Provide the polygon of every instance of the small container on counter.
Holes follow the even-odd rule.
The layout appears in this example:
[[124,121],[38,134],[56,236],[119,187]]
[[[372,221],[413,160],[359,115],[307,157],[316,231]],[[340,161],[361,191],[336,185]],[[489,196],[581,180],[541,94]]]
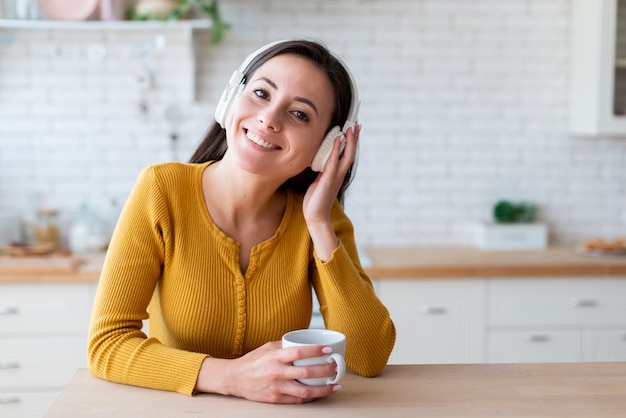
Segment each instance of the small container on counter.
[[37,218],[34,233],[35,231],[35,243],[41,245],[49,245],[53,251],[60,248],[60,234],[58,218],[58,211],[54,209],[39,209],[37,212]]
[[104,225],[101,219],[89,208],[88,204],[84,202],[73,216],[68,236],[69,248],[72,252],[78,254],[93,251],[101,251],[106,249],[108,242]]

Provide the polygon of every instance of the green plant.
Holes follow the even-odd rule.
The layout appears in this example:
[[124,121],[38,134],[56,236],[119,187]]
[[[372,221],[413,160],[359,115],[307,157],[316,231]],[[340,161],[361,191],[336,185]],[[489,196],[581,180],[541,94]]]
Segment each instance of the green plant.
[[519,204],[515,204],[505,200],[501,200],[494,205],[493,214],[495,220],[499,223],[530,223],[535,221],[537,210],[535,205],[525,202]]
[[222,40],[225,32],[230,28],[230,24],[223,20],[220,12],[218,0],[179,0],[176,8],[168,16],[159,16],[149,13],[138,13],[135,7],[131,8],[128,15],[129,20],[178,20],[187,16],[191,11],[194,6],[196,6],[209,17],[212,22],[212,41],[215,45]]

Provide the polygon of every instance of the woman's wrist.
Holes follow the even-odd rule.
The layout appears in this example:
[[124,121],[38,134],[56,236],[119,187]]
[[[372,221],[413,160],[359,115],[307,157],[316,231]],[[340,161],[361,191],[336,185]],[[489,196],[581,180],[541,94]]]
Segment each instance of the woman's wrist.
[[229,360],[210,357],[206,357],[203,362],[199,371],[195,387],[196,392],[211,393],[215,393],[225,395],[232,395],[227,388],[231,385],[226,384],[229,380],[229,367],[231,362]]
[[330,223],[322,223],[318,224],[307,225],[313,244],[315,252],[318,258],[323,262],[329,261],[333,253],[339,245],[339,242],[336,234]]

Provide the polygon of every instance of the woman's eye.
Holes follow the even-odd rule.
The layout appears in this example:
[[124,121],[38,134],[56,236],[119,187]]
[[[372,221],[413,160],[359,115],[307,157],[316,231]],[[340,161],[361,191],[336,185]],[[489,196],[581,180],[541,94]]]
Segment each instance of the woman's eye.
[[309,121],[309,117],[308,116],[305,112],[297,110],[296,110],[291,113],[299,119],[303,121],[307,122]]
[[261,98],[267,98],[268,96],[267,92],[265,90],[261,89],[255,89],[254,91],[253,89],[253,94],[258,97]]

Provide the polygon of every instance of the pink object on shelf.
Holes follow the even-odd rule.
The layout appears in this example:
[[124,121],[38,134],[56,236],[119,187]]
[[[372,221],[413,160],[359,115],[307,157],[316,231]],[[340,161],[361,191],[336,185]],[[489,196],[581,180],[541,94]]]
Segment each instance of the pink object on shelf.
[[99,0],[100,20],[125,20],[127,12],[130,6],[128,0]]
[[40,7],[47,17],[57,20],[86,20],[95,16],[96,15],[99,1],[97,0],[40,0]]

